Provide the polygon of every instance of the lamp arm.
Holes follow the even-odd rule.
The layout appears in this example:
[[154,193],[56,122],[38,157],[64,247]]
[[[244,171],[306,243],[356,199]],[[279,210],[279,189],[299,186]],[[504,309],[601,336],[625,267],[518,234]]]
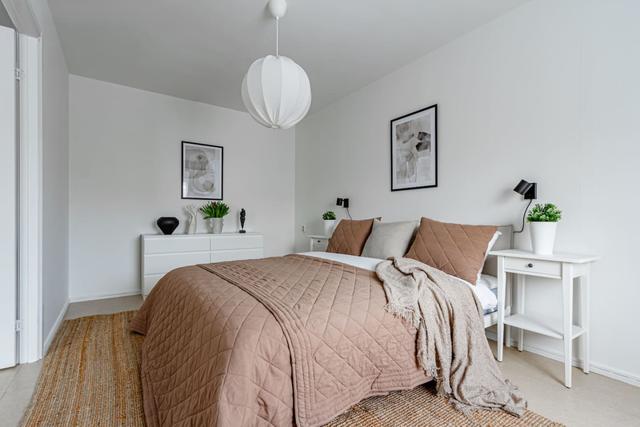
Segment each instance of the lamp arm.
[[522,233],[524,229],[525,225],[525,222],[526,214],[533,200],[534,199],[530,199],[528,204],[523,213],[522,221],[522,225],[520,230],[518,231],[514,231],[514,233]]

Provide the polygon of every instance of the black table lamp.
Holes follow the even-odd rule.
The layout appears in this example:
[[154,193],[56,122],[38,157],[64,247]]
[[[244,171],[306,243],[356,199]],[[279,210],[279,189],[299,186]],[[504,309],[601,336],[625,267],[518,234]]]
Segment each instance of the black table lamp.
[[513,190],[515,192],[523,196],[523,200],[529,200],[529,202],[523,213],[522,226],[520,230],[514,233],[520,233],[524,230],[525,220],[526,214],[533,200],[537,199],[537,183],[531,183],[524,180],[520,180],[520,181]]

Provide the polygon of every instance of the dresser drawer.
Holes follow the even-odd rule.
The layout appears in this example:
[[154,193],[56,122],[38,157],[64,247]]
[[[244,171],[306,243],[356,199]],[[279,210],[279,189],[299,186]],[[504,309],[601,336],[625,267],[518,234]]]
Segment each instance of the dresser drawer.
[[200,237],[192,236],[173,236],[171,237],[149,238],[144,240],[144,254],[151,254],[174,253],[189,252],[202,252],[210,250],[210,238],[207,236]]
[[544,276],[556,278],[560,278],[562,271],[562,265],[558,262],[521,258],[504,258],[504,267],[506,271],[514,271],[519,273]]
[[164,254],[144,255],[144,269],[143,274],[145,275],[163,274],[176,268],[186,266],[198,264],[205,264],[210,262],[210,252],[199,252],[195,253],[182,253]]
[[211,237],[211,251],[241,249],[255,249],[263,247],[263,237],[260,235],[250,235],[235,234],[231,235],[219,235]]
[[211,257],[211,263],[237,260],[254,259],[263,258],[263,250],[260,248],[256,249],[247,249],[225,250],[216,251],[212,252]]

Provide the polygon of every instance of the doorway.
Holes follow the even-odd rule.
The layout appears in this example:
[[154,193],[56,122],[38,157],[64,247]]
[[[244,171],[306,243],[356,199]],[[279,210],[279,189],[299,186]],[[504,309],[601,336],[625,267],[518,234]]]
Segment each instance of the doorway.
[[18,282],[18,197],[18,150],[17,127],[16,44],[16,32],[11,28],[0,26],[0,207],[0,276],[0,369],[14,366],[17,361],[17,328]]

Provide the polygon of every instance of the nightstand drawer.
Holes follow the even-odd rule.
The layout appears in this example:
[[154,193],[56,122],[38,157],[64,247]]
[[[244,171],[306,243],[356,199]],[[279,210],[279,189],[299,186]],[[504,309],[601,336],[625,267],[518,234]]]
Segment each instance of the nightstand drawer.
[[504,258],[504,267],[506,271],[513,271],[524,274],[530,274],[532,275],[559,278],[561,277],[562,268],[561,263],[557,262],[539,260],[522,258]]
[[312,251],[326,251],[327,246],[328,244],[328,240],[326,239],[312,239],[311,247]]

